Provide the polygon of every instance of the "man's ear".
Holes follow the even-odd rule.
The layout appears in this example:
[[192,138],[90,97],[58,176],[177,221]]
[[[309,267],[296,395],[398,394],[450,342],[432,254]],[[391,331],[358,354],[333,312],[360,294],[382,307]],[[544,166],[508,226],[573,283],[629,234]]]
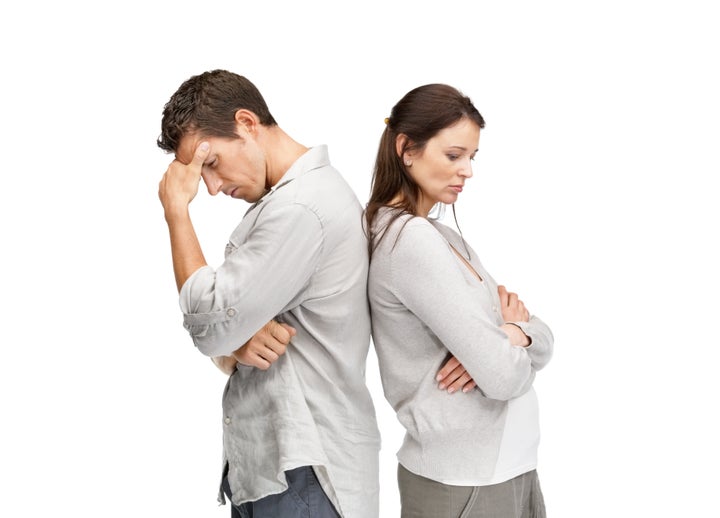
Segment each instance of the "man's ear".
[[237,132],[240,136],[243,129],[246,133],[253,134],[257,129],[260,124],[258,117],[252,111],[245,109],[240,109],[235,112],[235,119]]

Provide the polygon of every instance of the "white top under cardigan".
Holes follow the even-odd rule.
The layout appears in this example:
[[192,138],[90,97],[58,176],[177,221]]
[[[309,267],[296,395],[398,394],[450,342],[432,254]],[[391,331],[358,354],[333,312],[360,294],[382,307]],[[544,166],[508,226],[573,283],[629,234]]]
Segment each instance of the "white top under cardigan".
[[330,164],[325,145],[310,149],[293,164],[274,189],[250,209],[230,237],[224,262],[216,269],[207,266],[194,273],[183,286],[179,297],[185,324],[199,350],[208,356],[229,355],[272,318],[286,322],[298,330],[286,352],[265,371],[240,365],[228,380],[223,399],[224,454],[229,464],[228,478],[235,505],[284,491],[287,487],[284,471],[305,465],[313,465],[323,488],[344,518],[373,518],[378,516],[378,467],[379,435],[372,401],[365,383],[365,368],[370,339],[370,324],[366,288],[368,260],[367,243],[361,225],[362,208],[352,189]]
[[[552,354],[553,337],[548,327],[535,316],[520,326],[533,342],[529,347],[512,346],[500,327],[504,322],[500,311],[497,285],[484,268],[471,248],[469,262],[482,279],[478,280],[451,248],[451,244],[462,254],[466,250],[459,235],[444,224],[403,214],[390,225],[371,257],[368,287],[372,320],[372,335],[378,358],[384,393],[407,432],[398,454],[398,461],[411,472],[446,484],[476,486],[500,483],[536,468],[539,433],[537,400],[532,384],[536,372],[546,365]],[[477,384],[477,388],[468,393],[457,392],[452,394],[438,388],[435,376],[450,354],[458,358]],[[382,208],[373,226],[381,234],[393,213],[390,208]]]

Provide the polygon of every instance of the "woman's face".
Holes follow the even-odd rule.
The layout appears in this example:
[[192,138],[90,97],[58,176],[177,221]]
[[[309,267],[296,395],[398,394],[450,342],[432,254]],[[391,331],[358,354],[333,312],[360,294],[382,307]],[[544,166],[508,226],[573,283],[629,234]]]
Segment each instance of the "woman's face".
[[425,217],[433,206],[439,202],[451,204],[456,201],[466,182],[472,175],[471,163],[478,149],[480,129],[476,123],[467,118],[462,118],[455,124],[442,130],[426,143],[424,149],[405,151],[403,158],[408,172],[420,188],[420,197],[418,205],[418,215]]

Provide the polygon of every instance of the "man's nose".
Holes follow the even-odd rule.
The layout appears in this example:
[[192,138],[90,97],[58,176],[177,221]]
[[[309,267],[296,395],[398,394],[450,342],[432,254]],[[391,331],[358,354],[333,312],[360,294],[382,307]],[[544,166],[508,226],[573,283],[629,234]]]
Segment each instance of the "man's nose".
[[217,195],[220,191],[222,184],[221,180],[215,175],[211,173],[206,172],[202,172],[201,175],[206,186],[209,194],[213,196]]

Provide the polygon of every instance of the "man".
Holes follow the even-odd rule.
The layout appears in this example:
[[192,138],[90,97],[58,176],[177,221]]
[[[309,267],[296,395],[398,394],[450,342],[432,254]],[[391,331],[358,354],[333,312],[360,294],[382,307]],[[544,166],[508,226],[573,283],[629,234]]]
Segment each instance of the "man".
[[[378,463],[379,437],[372,400],[365,384],[365,365],[370,339],[370,321],[366,295],[367,245],[361,226],[361,205],[350,187],[330,164],[325,146],[307,148],[294,140],[278,126],[259,91],[246,78],[227,71],[217,70],[194,76],[183,83],[165,106],[158,146],[176,155],[159,184],[159,192],[170,234],[173,264],[185,325],[198,349],[231,374],[223,396],[224,489],[231,499],[233,516],[260,518],[300,516],[317,517],[372,518],[378,515]],[[196,195],[201,176],[211,196],[221,193],[253,203],[230,237],[223,262],[216,270],[206,263],[189,214],[189,204]],[[222,491],[218,500],[226,502]]]

